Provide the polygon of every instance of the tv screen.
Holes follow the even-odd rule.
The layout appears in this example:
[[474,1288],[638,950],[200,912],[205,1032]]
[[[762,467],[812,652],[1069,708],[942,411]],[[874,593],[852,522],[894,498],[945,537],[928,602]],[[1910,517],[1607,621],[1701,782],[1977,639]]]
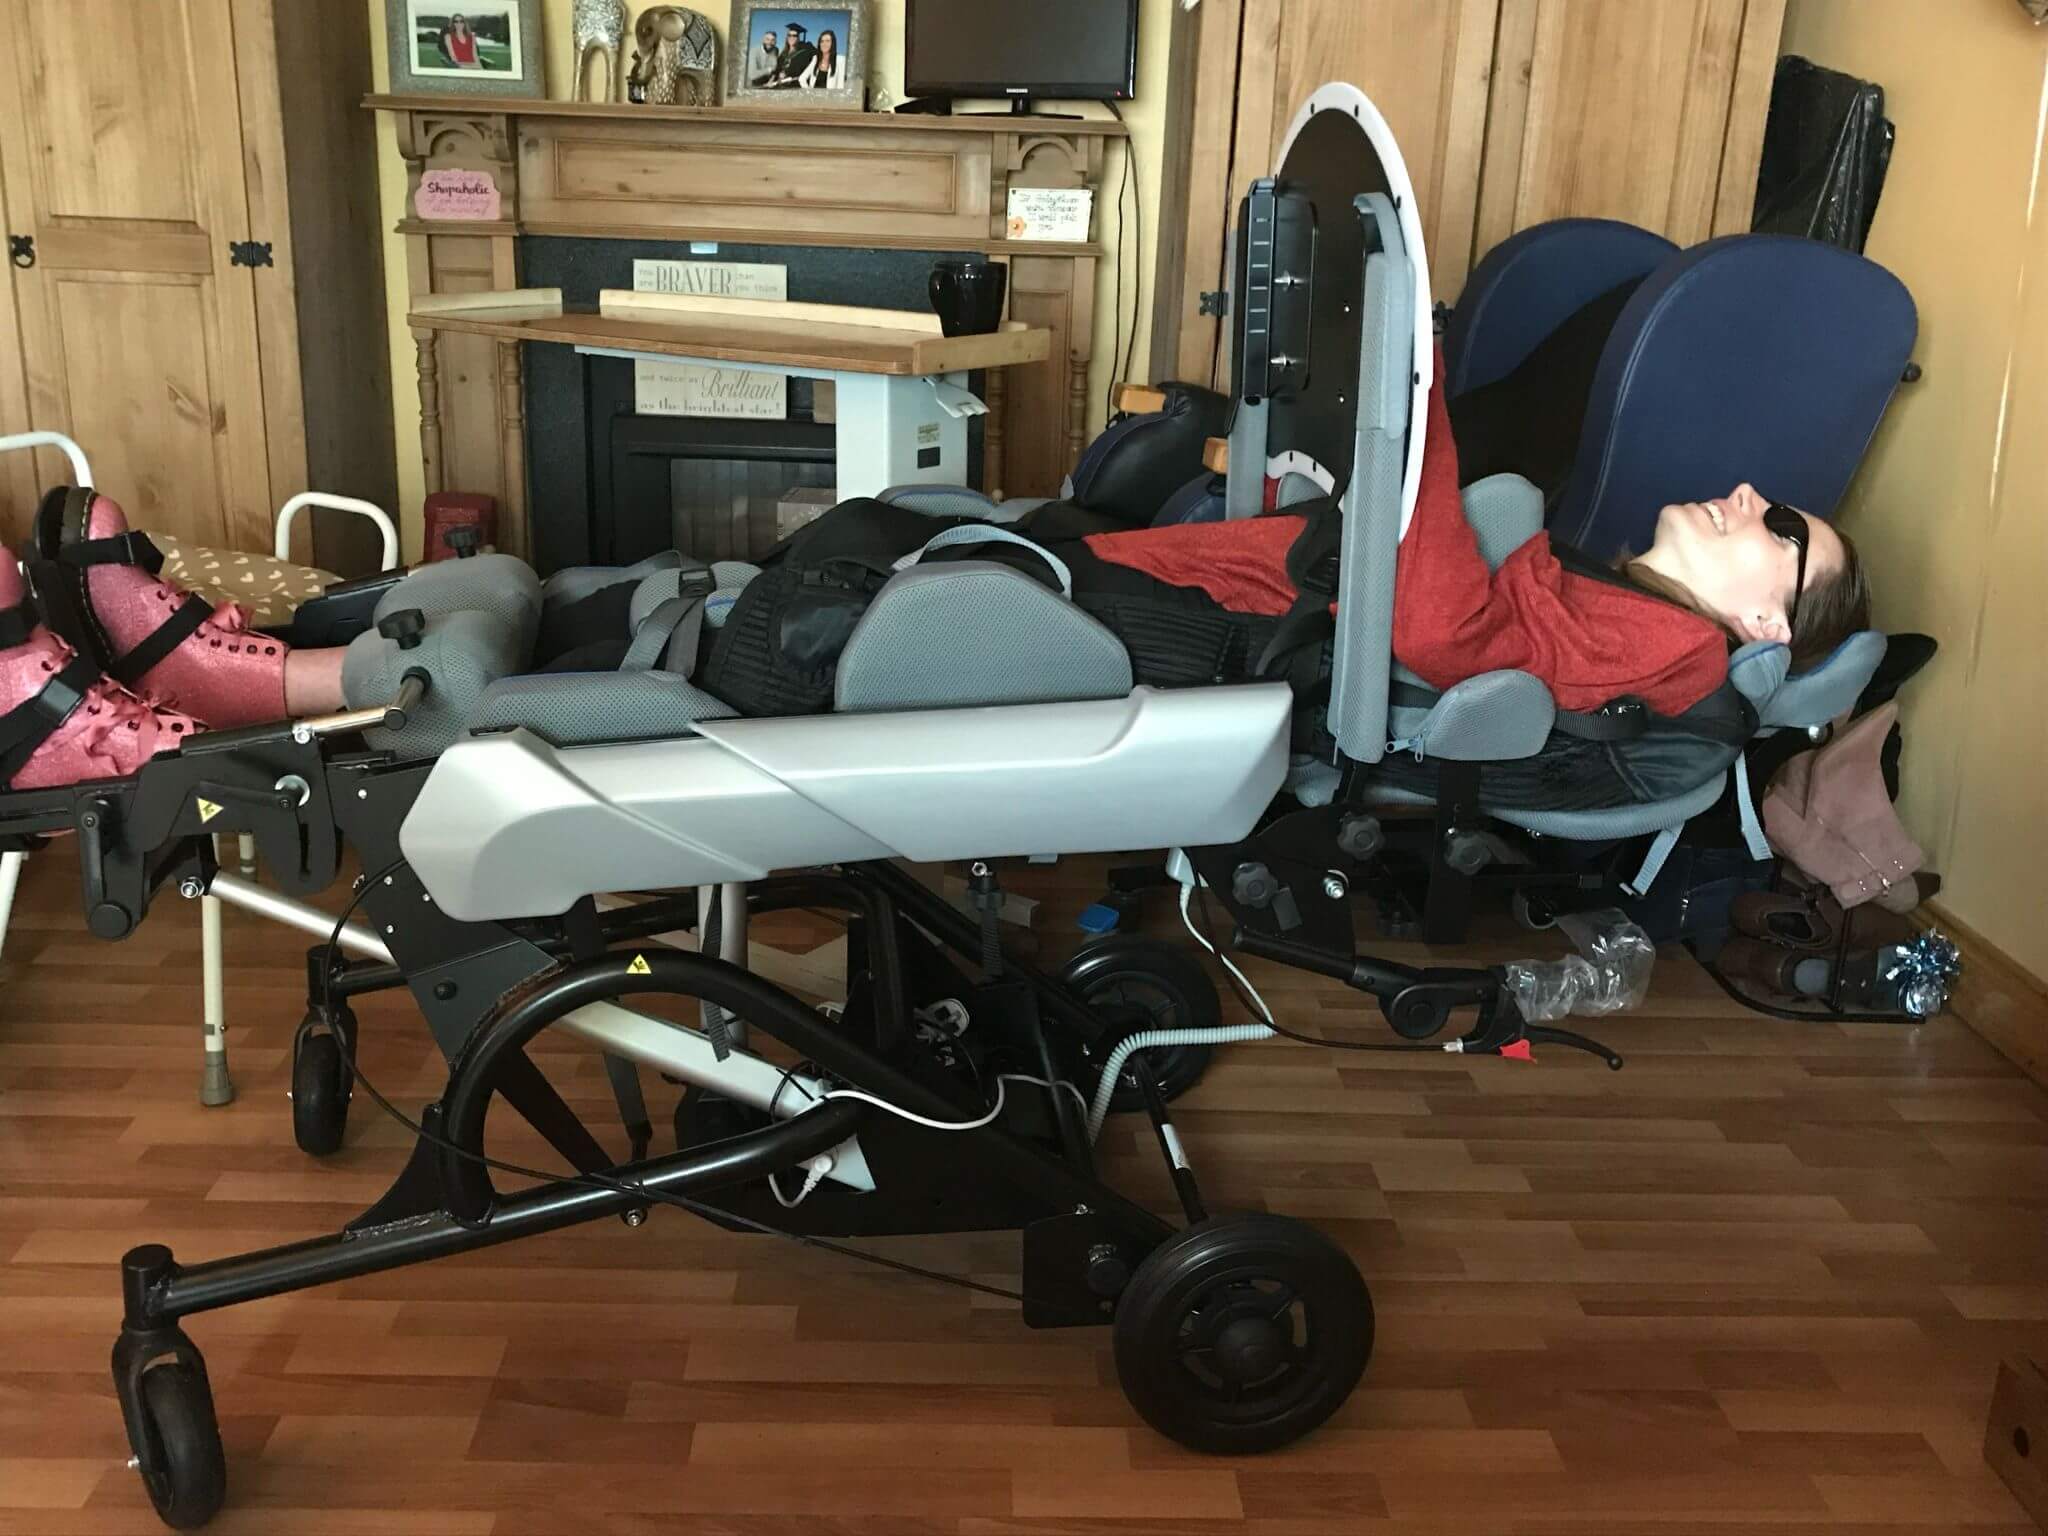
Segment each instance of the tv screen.
[[1134,87],[1138,0],[1029,0],[908,0],[905,27],[905,90],[911,95],[963,97],[1029,96],[1076,99],[1130,99]]

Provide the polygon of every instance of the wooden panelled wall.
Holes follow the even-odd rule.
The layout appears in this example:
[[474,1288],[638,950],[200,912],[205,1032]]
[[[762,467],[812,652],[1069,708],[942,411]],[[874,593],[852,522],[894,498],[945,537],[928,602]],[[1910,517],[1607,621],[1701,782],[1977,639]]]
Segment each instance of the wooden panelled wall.
[[1204,0],[1192,69],[1194,109],[1180,127],[1188,137],[1184,261],[1159,279],[1179,297],[1153,347],[1154,374],[1199,380],[1224,373],[1217,323],[1200,312],[1200,293],[1222,287],[1226,228],[1252,179],[1273,172],[1289,125],[1301,103],[1326,81],[1348,81],[1365,90],[1393,127],[1421,203],[1435,298],[1454,301],[1476,259],[1521,227],[1565,216],[1610,216],[1660,231],[1681,245],[1747,228],[1786,0]]

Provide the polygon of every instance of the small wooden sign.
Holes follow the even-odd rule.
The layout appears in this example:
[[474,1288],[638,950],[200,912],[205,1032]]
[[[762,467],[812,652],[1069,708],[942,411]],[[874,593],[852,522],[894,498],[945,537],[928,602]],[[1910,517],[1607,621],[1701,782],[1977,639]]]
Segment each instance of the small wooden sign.
[[787,377],[785,375],[659,359],[635,359],[635,407],[637,414],[787,420]]
[[787,299],[787,268],[776,264],[657,259],[635,259],[633,266],[633,287],[634,291],[783,301]]
[[422,172],[415,200],[416,214],[423,219],[462,221],[495,221],[501,217],[501,195],[494,178],[489,171],[457,168],[432,168]]

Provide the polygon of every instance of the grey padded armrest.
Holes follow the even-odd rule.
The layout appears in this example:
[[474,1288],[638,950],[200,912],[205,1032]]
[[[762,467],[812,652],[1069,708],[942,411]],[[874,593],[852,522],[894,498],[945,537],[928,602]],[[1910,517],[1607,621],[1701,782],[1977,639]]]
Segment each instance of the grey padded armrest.
[[1490,568],[1497,570],[1509,555],[1543,530],[1544,505],[1541,491],[1524,477],[1504,472],[1476,481],[1461,492],[1464,513],[1476,536],[1481,554]]
[[523,637],[521,643],[529,652],[537,635],[542,603],[542,585],[531,567],[514,556],[491,553],[464,559],[445,560],[414,568],[382,595],[374,610],[377,621],[394,612],[415,608],[428,615],[478,611],[492,615]]
[[990,562],[962,561],[908,568],[890,577],[857,623],[842,652],[836,671],[835,708],[850,712],[1119,698],[1131,693],[1133,682],[1128,654],[1113,632],[1071,602],[1015,569]]
[[1430,710],[1397,707],[1390,712],[1391,729],[1398,739],[1411,746],[1419,746],[1428,757],[1451,761],[1497,761],[1530,757],[1543,749],[1555,720],[1555,704],[1547,688],[1529,673],[1503,670],[1481,674],[1447,689]]
[[471,733],[524,727],[556,748],[688,736],[698,720],[733,717],[737,712],[676,673],[656,671],[543,674],[503,678],[485,689],[468,716]]

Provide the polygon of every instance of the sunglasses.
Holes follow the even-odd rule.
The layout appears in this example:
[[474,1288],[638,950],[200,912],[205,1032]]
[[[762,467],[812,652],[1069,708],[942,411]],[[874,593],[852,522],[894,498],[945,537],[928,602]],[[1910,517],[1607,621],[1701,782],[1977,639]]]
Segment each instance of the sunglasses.
[[1787,615],[1788,628],[1795,625],[1799,601],[1803,590],[1807,566],[1810,532],[1808,522],[1801,513],[1788,505],[1773,502],[1764,512],[1762,522],[1769,533],[1792,542],[1796,549],[1796,572],[1794,589]]

